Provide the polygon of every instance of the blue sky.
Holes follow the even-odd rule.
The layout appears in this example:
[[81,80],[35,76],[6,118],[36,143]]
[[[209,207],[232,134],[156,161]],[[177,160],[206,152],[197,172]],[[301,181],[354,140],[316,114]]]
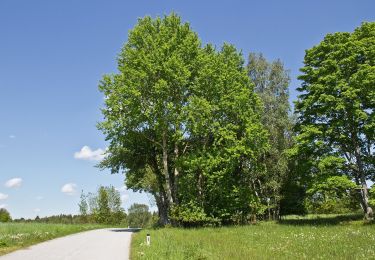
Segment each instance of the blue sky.
[[[375,21],[375,4],[374,0],[288,1],[193,1],[134,1],[92,0],[80,1],[0,0],[0,206],[5,206],[15,218],[41,216],[63,213],[77,213],[80,190],[95,191],[98,185],[113,185],[119,188],[123,186],[123,176],[100,171],[94,167],[99,152],[106,147],[103,135],[96,129],[96,122],[101,120],[100,108],[103,103],[103,95],[96,89],[102,74],[116,72],[116,57],[127,38],[127,33],[136,23],[138,17],[163,15],[175,11],[198,33],[203,43],[212,43],[219,46],[224,42],[232,43],[247,56],[249,52],[261,52],[269,59],[280,58],[291,72],[291,100],[296,98],[295,88],[300,84],[295,79],[302,64],[305,50],[320,42],[325,34],[340,31],[352,31],[364,21]],[[122,190],[125,209],[133,202],[150,203],[147,195]],[[84,147],[83,153],[75,155]]]

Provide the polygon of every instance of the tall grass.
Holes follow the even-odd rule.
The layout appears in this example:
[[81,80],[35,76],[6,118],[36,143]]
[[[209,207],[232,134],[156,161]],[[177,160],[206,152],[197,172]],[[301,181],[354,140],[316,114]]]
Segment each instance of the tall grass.
[[103,227],[105,226],[101,225],[94,225],[88,224],[78,225],[56,224],[30,223],[0,223],[0,255],[13,251],[20,248],[25,247],[44,241],[74,233],[90,230]]
[[[280,223],[270,222],[264,222],[256,225],[235,227],[191,229],[168,228],[155,230],[144,230],[133,235],[131,254],[131,259],[171,259],[175,260],[182,259],[354,259],[365,258],[369,259],[375,257],[375,225],[364,225],[362,221],[353,221],[349,218],[333,217],[326,217],[325,224],[320,220],[315,224],[316,219],[309,219],[312,221],[298,222],[293,218]],[[151,234],[151,247],[145,244],[146,233]],[[337,218],[343,221],[335,222]]]

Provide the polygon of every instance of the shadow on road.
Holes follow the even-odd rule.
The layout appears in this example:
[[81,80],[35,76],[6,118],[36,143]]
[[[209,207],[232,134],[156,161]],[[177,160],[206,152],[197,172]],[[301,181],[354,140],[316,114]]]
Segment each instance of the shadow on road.
[[109,231],[116,232],[130,232],[134,233],[135,232],[139,232],[139,231],[143,229],[141,228],[114,228],[116,229],[112,229]]

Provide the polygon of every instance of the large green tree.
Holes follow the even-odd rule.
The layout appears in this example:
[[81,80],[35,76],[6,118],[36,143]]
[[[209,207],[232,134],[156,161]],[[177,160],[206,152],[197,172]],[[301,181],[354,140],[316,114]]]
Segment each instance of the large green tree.
[[249,208],[250,181],[249,177],[256,167],[256,159],[260,152],[266,145],[266,140],[259,116],[260,101],[253,91],[253,86],[246,74],[242,57],[233,46],[225,45],[219,52],[211,46],[202,47],[197,35],[190,28],[189,23],[182,23],[180,18],[175,13],[163,18],[154,19],[147,17],[140,19],[134,29],[130,31],[127,42],[124,46],[118,58],[118,74],[104,76],[99,87],[106,97],[105,106],[102,110],[105,118],[99,125],[109,143],[107,157],[101,162],[100,167],[111,169],[112,173],[125,172],[127,187],[134,190],[150,192],[154,197],[159,210],[159,216],[163,225],[170,222],[169,212],[173,209],[180,210],[182,205],[193,204],[208,216],[228,218],[235,211],[242,212],[242,208]]
[[311,173],[317,174],[324,173],[321,169],[334,166],[334,175],[348,175],[358,185],[361,196],[360,202],[366,217],[371,218],[373,214],[368,201],[368,187],[366,181],[370,179],[374,180],[375,120],[374,112],[375,106],[375,23],[364,23],[352,33],[340,33],[328,34],[321,43],[306,51],[304,66],[301,70],[302,74],[299,78],[302,82],[302,86],[297,90],[301,93],[296,104],[296,110],[298,117],[298,136],[299,152],[305,152],[310,154],[312,168]]
[[190,87],[197,71],[196,59],[199,51],[200,43],[196,34],[191,31],[189,24],[182,24],[180,19],[177,15],[173,14],[162,19],[158,18],[154,20],[148,17],[139,20],[137,25],[129,34],[128,41],[124,46],[118,58],[118,74],[105,76],[101,82],[100,89],[106,97],[106,107],[102,110],[106,120],[98,126],[106,135],[110,143],[107,158],[101,163],[102,167],[112,169],[112,172],[126,171],[126,183],[129,188],[149,192],[154,195],[159,210],[161,221],[166,224],[169,220],[167,214],[170,208],[177,200],[179,169],[176,162],[183,151],[181,147],[185,147],[184,141],[183,108],[186,104]]

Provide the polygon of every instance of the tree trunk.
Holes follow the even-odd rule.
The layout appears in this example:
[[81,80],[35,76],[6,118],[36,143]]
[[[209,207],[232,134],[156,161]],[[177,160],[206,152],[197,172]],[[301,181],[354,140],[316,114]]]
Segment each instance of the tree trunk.
[[197,184],[198,196],[201,207],[203,208],[204,203],[203,192],[203,174],[201,170],[199,168],[198,173],[198,180]]
[[174,203],[178,204],[178,184],[179,170],[177,165],[177,161],[179,157],[179,148],[177,142],[175,144],[174,153],[175,157],[174,174],[173,191],[173,197]]
[[170,207],[173,203],[173,201],[171,189],[171,182],[169,174],[168,163],[168,150],[167,141],[166,130],[163,131],[162,140],[163,138],[162,143],[163,163],[163,171],[165,179],[166,192],[168,200],[169,205]]
[[158,193],[160,194],[154,194],[155,200],[158,208],[159,224],[162,226],[164,226],[170,223],[169,217],[168,214],[168,210],[165,199],[163,198],[163,194]]
[[373,210],[370,206],[368,202],[369,198],[368,191],[368,187],[364,176],[363,173],[359,173],[361,174],[360,178],[361,186],[361,200],[362,208],[364,211],[366,221],[367,220],[372,220],[373,218]]
[[356,147],[355,155],[356,159],[357,168],[358,168],[359,179],[361,187],[361,202],[362,208],[364,211],[365,216],[364,216],[366,220],[372,220],[373,218],[373,210],[370,206],[368,202],[369,199],[368,188],[366,181],[364,169],[361,156],[360,155],[360,148]]
[[158,208],[159,224],[163,226],[170,223],[169,214],[168,216],[169,210],[169,205],[164,185],[165,185],[165,179],[163,175],[163,169],[160,169],[159,165],[158,164],[158,156],[157,151],[155,148],[154,151],[151,162],[151,166],[156,176],[158,190],[153,193]]

